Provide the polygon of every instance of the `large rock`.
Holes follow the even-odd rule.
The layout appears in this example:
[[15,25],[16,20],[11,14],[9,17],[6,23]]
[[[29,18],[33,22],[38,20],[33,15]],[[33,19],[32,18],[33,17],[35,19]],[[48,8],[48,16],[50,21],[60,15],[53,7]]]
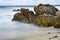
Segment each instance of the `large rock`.
[[38,6],[34,7],[34,11],[35,11],[37,15],[44,15],[44,13],[48,15],[54,15],[55,16],[57,11],[59,10],[52,5],[48,4],[39,4]]
[[32,10],[31,12],[29,9],[21,8],[20,11],[22,13],[16,13],[13,18],[13,20],[17,20],[22,22],[26,22],[31,23],[33,19],[34,14]]
[[[37,6],[34,8],[34,10],[36,13],[35,15],[34,12],[29,10],[30,9],[21,8],[19,14],[18,12],[14,15],[13,20],[14,20],[27,23],[32,23],[38,25],[39,27],[44,26],[42,27],[47,27],[54,26],[54,28],[60,28],[60,19],[59,21],[60,17],[60,16],[56,16],[54,15],[60,14],[60,10],[59,12],[58,9],[53,6],[48,4],[43,4],[45,5],[41,4]],[[51,15],[53,16],[50,16]]]
[[23,21],[27,19],[20,13],[16,13],[13,18],[13,20],[18,21]]

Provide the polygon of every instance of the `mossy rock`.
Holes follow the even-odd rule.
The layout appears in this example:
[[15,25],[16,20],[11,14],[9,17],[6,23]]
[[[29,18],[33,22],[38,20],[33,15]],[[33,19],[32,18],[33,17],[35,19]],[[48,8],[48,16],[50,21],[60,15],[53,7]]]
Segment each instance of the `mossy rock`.
[[48,23],[44,17],[36,17],[35,22],[34,20],[35,24],[36,24],[40,26],[43,26],[48,27]]
[[16,13],[13,18],[12,20],[19,20],[20,13]]
[[23,21],[28,23],[32,23],[34,15],[34,12],[29,10],[30,9],[21,8],[20,11],[20,13],[16,13],[13,18],[13,20],[15,20],[23,22]]

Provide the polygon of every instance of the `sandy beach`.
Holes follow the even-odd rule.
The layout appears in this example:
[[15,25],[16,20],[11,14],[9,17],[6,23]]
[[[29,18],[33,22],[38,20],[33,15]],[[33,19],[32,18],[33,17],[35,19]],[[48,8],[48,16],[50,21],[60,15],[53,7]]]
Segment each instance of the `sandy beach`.
[[24,40],[60,40],[60,33],[50,33],[52,34],[41,35],[43,36],[37,35],[39,36],[35,36],[24,38]]
[[43,35],[40,34],[27,36],[25,37],[19,38],[7,39],[5,40],[60,40],[60,32],[53,32],[55,33],[51,33],[41,34]]

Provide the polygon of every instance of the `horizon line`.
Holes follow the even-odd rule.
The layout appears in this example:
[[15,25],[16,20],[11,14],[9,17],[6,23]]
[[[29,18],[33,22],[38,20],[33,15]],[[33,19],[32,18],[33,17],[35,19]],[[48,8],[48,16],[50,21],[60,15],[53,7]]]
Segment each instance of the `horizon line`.
[[[38,6],[36,5],[0,5],[0,7],[4,6],[13,7],[29,7]],[[55,6],[60,6],[60,5],[52,5]]]

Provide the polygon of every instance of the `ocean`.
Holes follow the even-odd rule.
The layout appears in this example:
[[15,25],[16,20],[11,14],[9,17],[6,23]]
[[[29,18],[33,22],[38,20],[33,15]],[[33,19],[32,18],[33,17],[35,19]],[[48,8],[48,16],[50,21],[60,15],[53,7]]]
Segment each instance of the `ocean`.
[[[0,5],[0,40],[10,39],[20,37],[25,37],[26,36],[39,34],[51,32],[60,32],[60,29],[56,29],[52,27],[39,27],[33,24],[23,23],[16,21],[12,21],[12,19],[14,15],[16,12],[13,12],[13,8],[14,9],[27,8],[31,10],[33,10],[33,7],[16,7],[18,6],[14,7],[10,6],[10,7],[7,6],[3,7],[5,6],[1,7]],[[60,6],[56,6],[56,8],[60,9]]]

